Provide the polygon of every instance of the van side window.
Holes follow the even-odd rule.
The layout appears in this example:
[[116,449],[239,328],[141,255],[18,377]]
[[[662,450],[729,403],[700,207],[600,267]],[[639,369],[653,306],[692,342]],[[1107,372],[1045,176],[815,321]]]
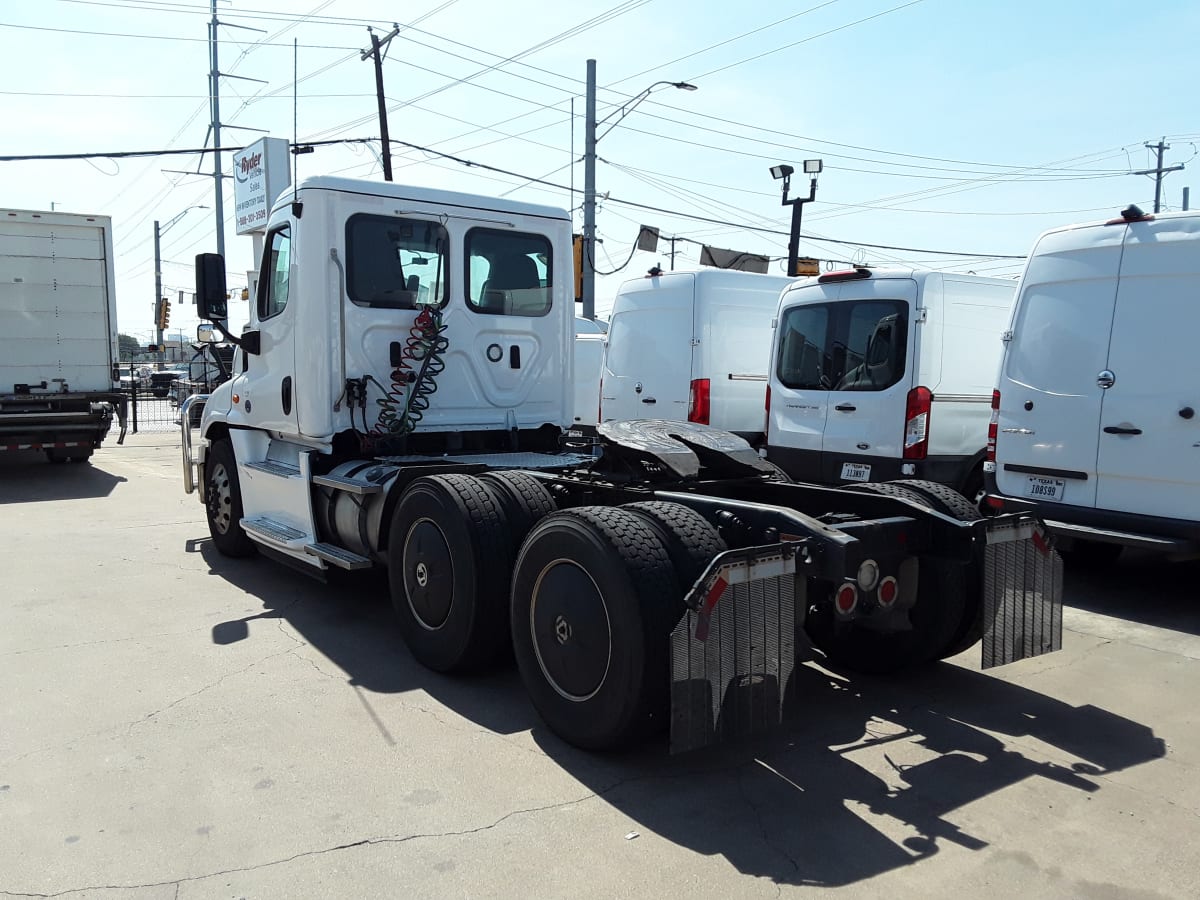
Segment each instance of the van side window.
[[833,389],[848,391],[881,391],[897,383],[905,372],[907,337],[907,304],[894,301],[858,301],[850,304],[845,318],[844,341],[835,350],[835,363],[839,376],[834,382]]
[[264,320],[279,314],[287,305],[289,294],[290,268],[290,230],[285,226],[271,233],[269,240],[269,252],[264,255],[257,300],[259,321]]
[[804,305],[794,307],[785,312],[780,324],[781,336],[777,373],[780,380],[787,387],[797,389],[827,389],[832,384],[827,373],[832,363],[826,352],[831,308],[827,305]]
[[547,315],[551,307],[552,261],[551,244],[546,237],[535,234],[476,228],[468,232],[466,238],[466,277],[468,306],[474,311],[487,314],[534,317]]
[[410,218],[360,214],[349,217],[346,227],[347,269],[346,275],[348,296],[355,305],[386,309],[414,309],[424,304],[444,307],[448,299],[448,238],[446,230],[437,222]]

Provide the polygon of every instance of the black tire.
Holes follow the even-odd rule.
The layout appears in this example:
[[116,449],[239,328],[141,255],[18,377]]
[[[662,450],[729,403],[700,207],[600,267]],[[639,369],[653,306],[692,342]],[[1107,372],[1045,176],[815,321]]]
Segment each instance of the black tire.
[[536,477],[525,472],[504,470],[484,473],[478,477],[492,488],[499,501],[508,525],[508,532],[516,550],[518,549],[533,526],[545,516],[557,511],[557,505],[547,487]]
[[93,448],[74,448],[69,450],[55,449],[49,449],[45,451],[48,461],[53,464],[58,464],[71,463],[80,464],[87,463],[90,459],[94,452]]
[[226,440],[218,440],[210,446],[205,463],[205,506],[210,534],[214,544],[223,555],[236,558],[248,557],[257,553],[257,546],[239,526],[244,514],[235,458],[231,444]]
[[1078,568],[1103,569],[1114,565],[1122,554],[1124,549],[1123,545],[1078,539],[1074,539],[1069,546],[1062,548],[1061,553],[1065,561],[1070,565]]
[[511,618],[514,651],[520,673],[535,708],[553,732],[571,745],[592,750],[612,749],[630,744],[666,722],[669,674],[668,639],[662,628],[661,605],[680,590],[665,545],[644,517],[620,508],[582,507],[548,515],[532,530],[521,550],[513,580]]
[[[966,609],[966,571],[962,564],[929,556],[918,559],[919,566],[916,601],[908,613],[911,630],[887,632],[870,630],[853,622],[838,622],[831,603],[819,603],[810,610],[805,621],[805,630],[812,644],[833,663],[851,670],[868,674],[885,674],[931,662],[949,647],[962,628]],[[908,500],[928,508],[935,508],[925,495],[911,488],[894,483],[868,483],[855,485],[854,489]]]
[[685,610],[683,599],[714,557],[729,548],[716,530],[700,513],[680,504],[661,501],[649,501],[625,505],[621,508],[634,513],[645,520],[655,531],[665,547],[677,578],[679,589],[673,603],[662,604],[664,633],[669,633],[679,621]]
[[416,478],[405,490],[393,514],[387,549],[390,595],[404,640],[416,660],[438,672],[477,670],[490,664],[507,641],[506,615],[510,569],[504,521],[496,494],[476,477],[458,474],[445,474]]
[[[964,606],[962,620],[947,645],[935,654],[935,659],[945,659],[960,654],[982,639],[984,627],[984,612],[982,596],[982,575],[976,566],[959,564],[963,566]],[[936,482],[907,479],[895,483],[920,492],[930,500],[934,508],[965,522],[976,521],[984,517],[978,506],[967,497],[947,486]]]

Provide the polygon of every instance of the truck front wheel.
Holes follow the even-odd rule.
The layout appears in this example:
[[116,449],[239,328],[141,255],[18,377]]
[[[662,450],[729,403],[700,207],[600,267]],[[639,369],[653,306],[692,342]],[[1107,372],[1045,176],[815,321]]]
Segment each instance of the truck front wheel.
[[236,558],[254,555],[257,551],[256,545],[245,533],[240,526],[243,510],[234,451],[228,440],[220,440],[210,445],[205,464],[205,505],[210,534],[214,544],[223,555]]
[[513,580],[511,618],[514,651],[521,677],[536,709],[553,732],[572,745],[587,749],[610,749],[629,744],[659,726],[665,726],[668,691],[668,636],[661,609],[674,601],[680,589],[666,549],[657,532],[637,513],[611,507],[581,507],[546,516],[531,532],[520,551]]

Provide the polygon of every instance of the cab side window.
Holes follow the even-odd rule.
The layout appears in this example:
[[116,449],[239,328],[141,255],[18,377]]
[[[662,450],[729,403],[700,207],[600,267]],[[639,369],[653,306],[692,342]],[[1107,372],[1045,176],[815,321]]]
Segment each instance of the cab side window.
[[347,258],[347,292],[351,301],[360,306],[389,309],[414,309],[426,304],[444,307],[448,299],[447,257],[448,238],[446,230],[436,221],[386,216],[359,214],[349,218],[346,228]]
[[287,305],[289,294],[290,266],[290,231],[285,226],[271,233],[269,240],[269,250],[264,259],[263,269],[261,273],[257,300],[259,321],[264,320],[279,314]]
[[550,241],[543,235],[479,228],[468,231],[466,238],[466,278],[468,307],[474,311],[485,314],[532,317],[545,316],[551,309],[552,271],[552,254]]

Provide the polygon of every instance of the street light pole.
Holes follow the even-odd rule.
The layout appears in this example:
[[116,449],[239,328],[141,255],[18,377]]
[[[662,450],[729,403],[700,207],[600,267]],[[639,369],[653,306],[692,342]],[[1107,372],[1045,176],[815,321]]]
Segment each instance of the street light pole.
[[782,180],[782,205],[793,207],[788,252],[787,271],[788,277],[797,277],[799,250],[798,245],[802,218],[803,204],[814,201],[817,187],[817,175],[822,171],[823,161],[819,160],[805,160],[803,164],[804,172],[811,175],[809,196],[788,198],[790,186],[790,177],[795,172],[791,166],[782,164],[769,168],[773,178]]
[[[584,165],[583,240],[581,266],[581,286],[582,318],[595,319],[595,233],[596,199],[595,175],[596,163],[596,143],[659,86],[668,86],[690,91],[697,91],[697,86],[683,82],[658,81],[652,84],[601,120],[596,120],[596,61],[590,58],[587,62]],[[606,123],[613,120],[606,130],[597,137],[597,127]]]

